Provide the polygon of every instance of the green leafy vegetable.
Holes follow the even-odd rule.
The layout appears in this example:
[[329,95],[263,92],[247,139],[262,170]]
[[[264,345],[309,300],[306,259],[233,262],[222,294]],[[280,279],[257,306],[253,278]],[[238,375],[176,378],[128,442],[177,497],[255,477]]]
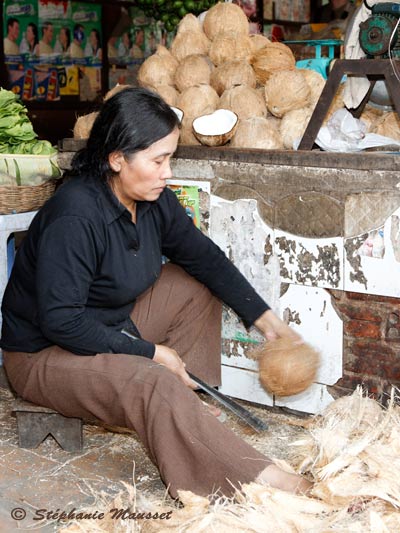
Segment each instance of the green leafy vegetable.
[[0,88],[0,153],[19,154],[52,155],[58,151],[49,142],[44,140],[38,140],[35,132],[27,114],[27,109],[16,94],[10,91]]

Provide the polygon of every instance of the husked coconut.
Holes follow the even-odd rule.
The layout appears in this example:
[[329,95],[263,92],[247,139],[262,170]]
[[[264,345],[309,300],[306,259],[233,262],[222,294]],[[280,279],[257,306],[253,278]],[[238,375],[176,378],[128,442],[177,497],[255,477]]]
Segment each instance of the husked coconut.
[[264,103],[265,104],[266,104],[265,99],[265,87],[264,85],[262,86],[257,86],[256,89],[257,93],[261,96]]
[[179,92],[173,86],[169,85],[159,85],[155,87],[148,87],[152,90],[161,96],[168,105],[172,106],[176,106]]
[[94,122],[98,116],[98,112],[94,112],[78,117],[75,123],[73,131],[73,139],[85,139],[89,138],[92,127]]
[[266,118],[260,117],[253,117],[245,120],[240,120],[236,132],[231,141],[230,146],[238,148],[271,149],[283,149],[283,143],[279,131],[270,124]]
[[395,140],[400,140],[400,120],[398,114],[395,112],[388,112],[383,114],[381,118],[376,122],[373,131],[374,133],[388,137],[389,137]]
[[308,69],[299,69],[303,75],[310,89],[309,104],[314,109],[319,99],[323,89],[325,87],[326,81],[324,77],[319,73],[314,70]]
[[207,12],[203,22],[203,29],[208,38],[212,40],[215,38],[218,33],[231,31],[237,34],[241,34],[248,35],[249,31],[249,23],[247,18],[242,9],[237,5],[232,3],[220,2],[210,8]]
[[299,70],[284,70],[273,73],[266,83],[265,88],[266,103],[269,111],[274,115],[281,118],[284,114],[293,109],[299,109],[308,105],[310,93],[310,89],[301,71]]
[[344,99],[343,101],[344,87],[344,83],[341,83],[339,86],[327,112],[326,116],[323,123],[325,125],[327,121],[328,121],[335,111],[336,111],[340,109],[345,108]]
[[212,62],[217,66],[232,59],[238,60],[242,59],[248,61],[253,53],[249,36],[245,34],[238,34],[231,31],[229,32],[222,32],[216,35],[210,46],[209,55]]
[[119,84],[119,82],[117,85],[108,91],[104,97],[104,101],[108,100],[109,99],[116,94],[124,89],[134,87],[131,85],[123,84]]
[[179,140],[178,143],[184,145],[201,145],[200,141],[195,137],[193,130],[192,125],[194,118],[192,117],[188,117],[184,116],[181,124]]
[[251,61],[258,83],[265,84],[272,74],[272,73],[284,70],[290,70],[295,69],[296,60],[292,51],[287,45],[277,42],[272,42],[261,48],[253,55]]
[[210,85],[200,85],[198,86],[190,87],[182,92],[178,97],[177,106],[184,112],[185,116],[194,118],[211,113],[216,110],[219,100],[218,94],[216,92]]
[[202,31],[185,31],[176,35],[171,44],[170,50],[172,55],[180,62],[187,56],[197,54],[204,55],[208,55],[210,45],[210,41]]
[[276,117],[270,114],[268,114],[266,118],[268,123],[270,126],[272,128],[280,132],[281,118]]
[[285,148],[290,149],[294,149],[294,142],[302,138],[309,121],[312,114],[312,110],[309,106],[304,108],[291,110],[286,113],[281,120],[280,125],[280,130],[283,143]]
[[212,65],[207,56],[196,54],[187,56],[180,63],[175,73],[175,84],[178,90],[182,92],[189,87],[203,84],[210,85],[210,77]]
[[182,18],[178,25],[177,32],[177,34],[189,31],[190,32],[202,32],[202,30],[200,22],[196,16],[190,13],[189,13]]
[[271,43],[271,41],[265,36],[261,34],[252,34],[249,36],[253,54],[255,53],[262,48]]
[[294,340],[287,338],[280,338],[264,344],[259,351],[258,358],[260,382],[267,391],[278,396],[291,396],[299,393],[307,389],[315,380],[320,361],[319,352],[307,343],[297,344]]
[[195,137],[203,144],[209,146],[221,146],[227,143],[235,133],[238,122],[238,116],[232,111],[225,109],[219,109],[212,113],[201,116],[194,120],[192,126]]
[[367,103],[362,112],[359,118],[363,121],[367,128],[367,132],[374,132],[375,127],[379,122],[384,112],[382,109],[375,108]]
[[240,120],[244,120],[253,116],[259,116],[266,117],[267,111],[265,101],[258,90],[243,85],[239,85],[226,90],[220,98],[218,106],[220,108],[228,109],[236,113]]
[[159,85],[173,85],[175,72],[178,65],[178,61],[172,55],[164,46],[159,45],[155,53],[146,59],[140,67],[138,73],[137,77],[139,85],[146,87],[155,87]]
[[171,70],[175,70],[177,68],[178,64],[177,60],[176,59],[166,47],[161,44],[157,46],[155,54],[160,57],[164,59],[166,62],[170,64],[170,66]]
[[256,88],[256,78],[252,68],[245,60],[232,60],[234,61],[227,62],[217,67],[212,71],[210,81],[211,86],[216,90],[220,96],[225,90],[237,85],[246,85],[253,88]]

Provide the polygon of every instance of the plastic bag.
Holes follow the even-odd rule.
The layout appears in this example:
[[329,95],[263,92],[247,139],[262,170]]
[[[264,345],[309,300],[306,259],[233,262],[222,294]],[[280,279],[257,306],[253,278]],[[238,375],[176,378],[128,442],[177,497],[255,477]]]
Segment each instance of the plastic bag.
[[366,133],[366,124],[361,120],[353,117],[347,109],[343,108],[335,112],[328,121],[326,125],[320,128],[315,143],[322,149],[326,151],[339,152],[355,152],[364,150],[368,148],[383,146],[398,146],[400,149],[400,142],[388,137],[372,133]]

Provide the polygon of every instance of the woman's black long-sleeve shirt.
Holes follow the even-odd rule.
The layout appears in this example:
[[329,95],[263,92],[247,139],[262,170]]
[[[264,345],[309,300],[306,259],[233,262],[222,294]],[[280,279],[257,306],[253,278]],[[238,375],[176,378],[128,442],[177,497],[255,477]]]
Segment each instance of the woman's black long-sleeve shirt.
[[[172,191],[166,188],[156,202],[138,202],[136,223],[132,222],[130,212],[120,204],[107,185],[90,178],[72,178],[60,187],[54,196],[43,206],[35,217],[17,253],[13,269],[3,298],[2,309],[3,320],[1,346],[6,351],[36,352],[55,344],[78,355],[92,355],[98,353],[125,353],[153,357],[155,345],[142,338],[129,317],[137,297],[154,283],[160,273],[163,255],[180,266],[205,285],[240,316],[248,327],[269,307],[215,243],[194,226]],[[128,331],[132,335],[128,336],[121,331]]]

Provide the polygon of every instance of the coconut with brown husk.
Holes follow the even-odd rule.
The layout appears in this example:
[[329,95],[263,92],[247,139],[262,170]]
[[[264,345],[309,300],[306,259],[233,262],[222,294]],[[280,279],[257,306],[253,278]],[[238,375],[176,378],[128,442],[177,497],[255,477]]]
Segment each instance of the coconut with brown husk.
[[210,47],[210,42],[209,40],[199,26],[197,30],[185,29],[177,33],[171,44],[170,50],[172,55],[180,62],[187,56],[196,54],[207,55]]
[[227,143],[235,133],[238,122],[238,116],[232,111],[225,109],[219,109],[212,113],[201,116],[195,119],[192,124],[194,135],[203,145],[212,146],[221,146]]
[[175,72],[178,66],[178,61],[164,46],[159,45],[156,52],[145,60],[139,69],[137,79],[140,86],[147,87],[156,87],[159,85],[174,85],[174,78]]
[[262,385],[269,393],[278,396],[291,396],[304,391],[315,381],[320,362],[320,356],[318,351],[309,344],[304,342],[300,343],[290,338],[279,338],[275,340],[266,342],[263,346],[252,352],[252,357],[257,358],[259,369],[259,378]]
[[269,39],[265,36],[261,34],[252,34],[249,36],[253,54],[254,55],[257,51],[271,43],[270,39]]
[[179,140],[179,144],[186,145],[201,145],[200,141],[195,137],[192,126],[194,118],[192,117],[188,117],[184,116],[181,124]]
[[181,92],[190,87],[204,84],[209,86],[210,82],[210,77],[212,68],[212,64],[207,56],[204,55],[194,54],[185,57],[181,62],[176,70],[174,79],[177,89]]
[[302,108],[308,106],[310,93],[310,89],[305,78],[300,70],[284,70],[272,73],[265,85],[265,93],[267,108],[274,116],[281,117],[290,110]]
[[256,88],[256,78],[252,68],[245,60],[234,60],[222,64],[214,69],[211,74],[210,83],[220,96],[226,90],[237,85],[246,85],[253,88]]
[[208,38],[212,41],[220,32],[232,32],[236,34],[248,35],[249,31],[249,23],[247,18],[242,9],[237,5],[232,3],[220,2],[213,6],[207,12],[203,22],[203,29]]
[[216,110],[219,100],[218,94],[216,92],[210,85],[198,85],[200,86],[190,87],[181,93],[178,97],[177,106],[184,112],[185,116],[195,118],[199,116],[211,113]]
[[375,123],[373,129],[374,133],[388,137],[398,141],[400,140],[400,120],[399,115],[395,112],[387,112],[382,115]]
[[236,132],[231,141],[231,146],[237,148],[274,149],[282,149],[283,145],[279,130],[274,125],[270,124],[266,118],[260,117],[252,117],[245,120],[240,120]]
[[280,125],[280,129],[281,135],[285,148],[290,149],[296,149],[295,145],[303,136],[313,111],[310,107],[305,107],[298,109],[292,110],[286,113],[281,120]]
[[209,52],[209,56],[214,65],[218,66],[234,58],[236,60],[244,60],[249,61],[252,54],[252,48],[249,36],[245,34],[242,34],[231,31],[224,31],[217,34],[211,44]]
[[98,115],[98,112],[94,112],[78,117],[75,123],[73,130],[73,139],[87,139],[90,135],[91,130],[94,123]]
[[250,87],[243,85],[239,85],[228,89],[221,95],[218,106],[220,108],[228,109],[236,113],[240,120],[244,120],[256,116],[266,117],[267,111],[265,101],[260,92]]
[[253,68],[258,82],[261,84],[265,84],[267,80],[271,77],[272,73],[278,72],[284,70],[291,70],[295,69],[296,60],[292,51],[288,46],[283,44],[284,43],[273,42],[259,49],[252,57],[251,62]]
[[309,69],[299,69],[306,81],[310,89],[309,102],[309,106],[314,109],[316,105],[325,86],[326,82],[325,78],[319,73],[313,70]]
[[179,94],[177,90],[173,86],[169,85],[159,85],[155,87],[148,87],[149,89],[154,91],[155,92],[164,99],[164,101],[170,105],[171,106],[176,106]]
[[106,93],[104,97],[104,101],[106,101],[119,92],[128,88],[132,88],[134,86],[125,84],[119,84],[119,83],[116,85]]

